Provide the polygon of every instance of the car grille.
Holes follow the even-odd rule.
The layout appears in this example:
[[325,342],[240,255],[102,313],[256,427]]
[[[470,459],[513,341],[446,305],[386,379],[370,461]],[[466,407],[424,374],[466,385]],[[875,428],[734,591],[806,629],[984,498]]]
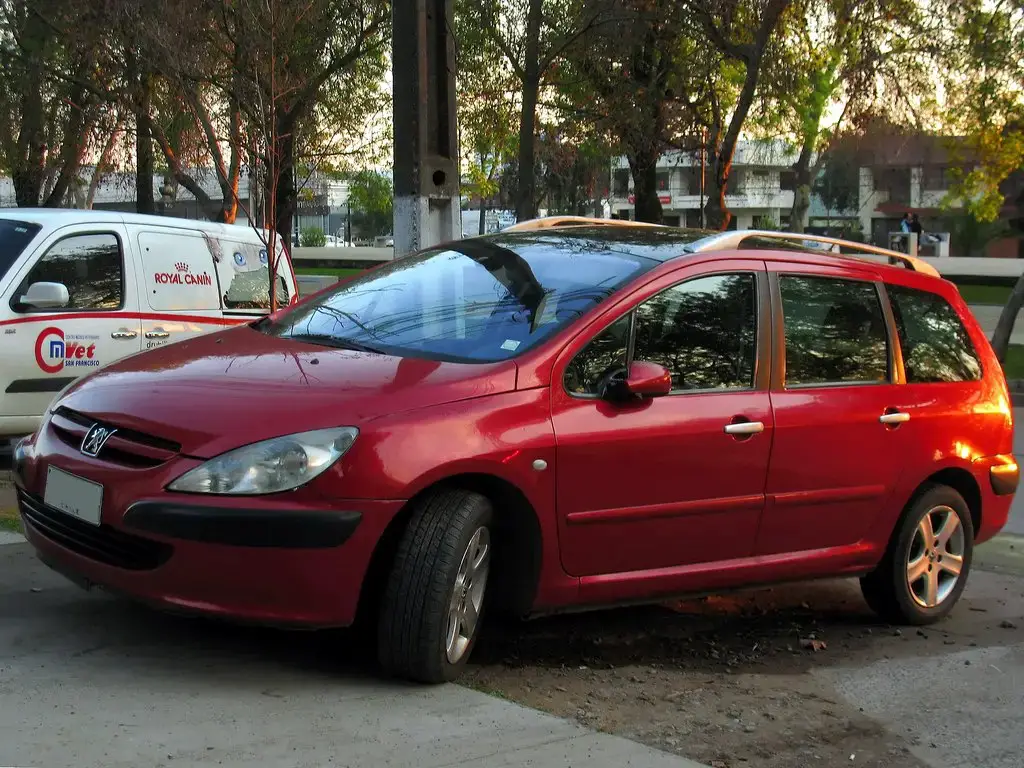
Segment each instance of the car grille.
[[25,521],[42,536],[70,551],[103,564],[134,571],[152,570],[167,562],[174,550],[170,545],[117,530],[106,525],[94,526],[79,520],[47,505],[40,499],[18,488],[19,509]]
[[56,409],[51,417],[50,428],[55,436],[70,447],[79,450],[84,439],[90,428],[99,423],[106,427],[118,430],[107,440],[98,458],[111,463],[134,468],[151,468],[164,463],[180,453],[181,447],[178,443],[132,430],[121,429],[116,425],[100,421],[62,406]]

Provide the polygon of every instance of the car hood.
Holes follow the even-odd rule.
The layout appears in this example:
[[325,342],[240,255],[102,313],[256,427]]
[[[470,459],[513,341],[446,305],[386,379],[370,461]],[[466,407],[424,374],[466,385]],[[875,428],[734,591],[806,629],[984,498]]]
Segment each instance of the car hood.
[[60,405],[125,430],[132,430],[180,443],[184,454],[206,459],[235,447],[280,435],[336,426],[358,426],[379,416],[515,390],[517,365],[510,361],[478,365],[399,357],[336,349],[269,336],[247,326],[203,336],[133,356],[110,365],[81,380],[60,399]]

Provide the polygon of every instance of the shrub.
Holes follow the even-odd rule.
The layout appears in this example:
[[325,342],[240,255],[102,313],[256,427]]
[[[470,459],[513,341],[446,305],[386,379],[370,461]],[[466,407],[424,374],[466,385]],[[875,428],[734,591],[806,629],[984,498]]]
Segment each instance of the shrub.
[[326,246],[326,235],[320,228],[314,227],[308,227],[301,230],[300,235],[300,245],[303,247],[320,248]]

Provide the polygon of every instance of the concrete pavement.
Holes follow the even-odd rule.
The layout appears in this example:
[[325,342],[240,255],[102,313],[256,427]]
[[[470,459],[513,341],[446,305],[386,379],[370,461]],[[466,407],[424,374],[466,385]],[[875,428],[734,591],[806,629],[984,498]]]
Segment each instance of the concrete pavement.
[[700,768],[696,763],[458,686],[422,687],[383,681],[372,672],[368,655],[343,634],[279,633],[173,618],[98,594],[84,593],[39,563],[25,544],[0,547],[0,765],[60,768],[163,766],[390,766],[396,768],[439,768],[473,763],[482,766]]

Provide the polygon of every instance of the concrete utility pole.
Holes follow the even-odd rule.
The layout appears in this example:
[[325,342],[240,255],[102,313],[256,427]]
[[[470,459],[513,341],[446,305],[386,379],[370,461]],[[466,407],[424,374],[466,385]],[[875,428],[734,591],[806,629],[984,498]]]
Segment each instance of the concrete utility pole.
[[417,250],[461,237],[460,172],[457,131],[455,73],[455,43],[451,32],[452,0],[393,0],[394,188],[394,252],[397,259]]

